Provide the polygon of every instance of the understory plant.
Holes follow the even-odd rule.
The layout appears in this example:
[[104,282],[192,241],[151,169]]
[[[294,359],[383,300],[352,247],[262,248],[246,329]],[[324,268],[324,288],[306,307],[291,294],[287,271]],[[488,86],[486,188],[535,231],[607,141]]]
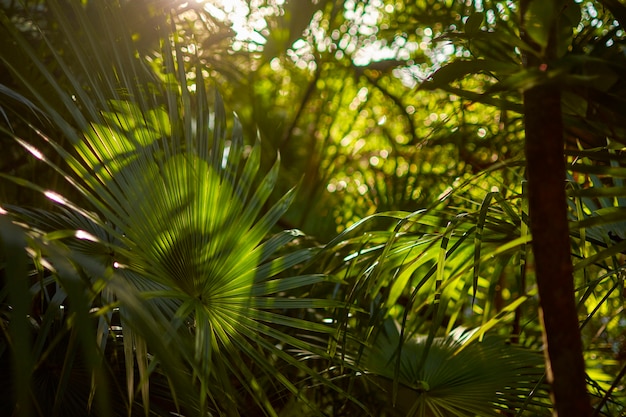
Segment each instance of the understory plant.
[[[13,276],[12,259],[5,257],[5,281],[18,280],[30,290],[18,294],[9,287],[1,293],[6,307],[29,298],[29,333],[14,328],[19,312],[9,308],[4,317],[11,331],[6,332],[4,359],[17,358],[25,351],[32,353],[24,366],[11,372],[33,382],[5,391],[5,404],[15,394],[19,400],[5,408],[21,415],[81,415],[93,408],[98,415],[131,414],[138,406],[148,414],[170,415],[174,412],[222,415],[261,412],[272,415],[287,394],[302,398],[300,379],[320,380],[318,373],[291,353],[294,349],[329,358],[325,342],[311,342],[311,335],[329,335],[334,329],[288,312],[337,306],[336,301],[286,296],[292,291],[328,280],[323,274],[299,274],[294,267],[311,257],[311,249],[288,245],[302,235],[298,231],[274,229],[277,221],[287,211],[295,189],[268,205],[279,169],[279,157],[267,173],[260,174],[261,154],[259,142],[245,143],[237,119],[229,128],[220,95],[210,96],[201,67],[188,73],[176,35],[165,28],[162,38],[162,68],[154,68],[134,45],[121,9],[113,4],[85,6],[75,2],[69,10],[55,1],[48,5],[60,23],[61,36],[67,43],[67,50],[58,50],[44,30],[36,26],[22,34],[8,16],[2,16],[4,31],[38,71],[35,78],[26,77],[7,54],[1,59],[21,88],[20,92],[4,90],[8,98],[31,109],[36,116],[9,114],[34,132],[38,143],[24,139],[11,123],[2,129],[34,157],[69,184],[69,196],[46,187],[46,181],[30,181],[3,173],[4,179],[41,194],[50,202],[49,208],[28,208],[2,202],[3,222],[15,225],[2,236],[7,253],[21,249],[12,239],[28,241],[29,262],[20,259],[19,273]],[[57,63],[52,70],[38,55],[32,39]],[[43,80],[55,94],[44,96],[38,87]],[[96,57],[91,53],[102,43],[112,46]],[[193,87],[188,83],[190,74],[196,75]],[[93,26],[104,27],[102,33],[94,31]]]

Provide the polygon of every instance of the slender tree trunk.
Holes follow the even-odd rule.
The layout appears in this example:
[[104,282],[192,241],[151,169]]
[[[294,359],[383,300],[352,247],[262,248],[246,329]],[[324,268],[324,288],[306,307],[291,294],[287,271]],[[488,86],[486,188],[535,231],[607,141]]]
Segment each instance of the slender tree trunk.
[[[556,84],[533,87],[524,92],[525,132],[525,148],[527,164],[528,193],[532,242],[544,335],[548,380],[551,384],[554,407],[554,416],[565,417],[590,417],[592,409],[586,387],[585,369],[575,296],[565,189],[565,171],[563,127],[560,89]],[[557,18],[551,28],[548,44],[543,57],[527,56],[527,66],[547,72],[555,59]],[[526,8],[528,1],[522,1],[522,14]],[[542,2],[557,0],[533,0]]]

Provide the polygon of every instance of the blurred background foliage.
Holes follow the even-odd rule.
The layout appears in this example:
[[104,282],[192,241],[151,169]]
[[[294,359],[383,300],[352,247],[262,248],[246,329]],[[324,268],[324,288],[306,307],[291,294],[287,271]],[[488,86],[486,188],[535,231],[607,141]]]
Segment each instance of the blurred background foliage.
[[[395,372],[370,359],[377,348],[388,354],[405,340],[413,357],[434,343],[433,357],[448,357],[447,346],[456,349],[488,332],[535,351],[542,347],[525,193],[524,129],[521,91],[543,81],[542,74],[523,67],[523,56],[531,50],[519,38],[519,2],[480,0],[214,0],[210,1],[140,0],[118,2],[130,26],[96,44],[69,12],[61,22],[44,1],[0,1],[3,25],[12,25],[25,37],[55,82],[45,78],[26,52],[16,47],[6,28],[0,30],[0,119],[6,127],[1,137],[0,173],[36,183],[93,209],[56,171],[26,153],[13,135],[36,147],[44,143],[36,128],[43,128],[61,147],[68,144],[63,129],[34,107],[43,97],[63,121],[72,119],[72,110],[61,101],[57,90],[72,91],[72,81],[95,83],[106,80],[80,80],[88,75],[73,56],[94,54],[101,63],[118,56],[113,40],[129,30],[137,53],[126,58],[145,60],[162,83],[174,83],[165,68],[163,30],[173,32],[189,92],[204,90],[205,83],[218,89],[228,112],[235,112],[247,141],[244,156],[253,150],[254,138],[260,137],[262,171],[269,171],[279,153],[282,167],[266,211],[298,183],[300,187],[288,212],[277,222],[280,229],[300,229],[304,234],[293,245],[317,248],[312,257],[296,267],[298,273],[323,273],[333,279],[306,290],[295,288],[285,294],[337,300],[350,308],[305,309],[287,314],[313,323],[334,325],[338,330],[330,351],[342,351],[340,365],[327,366],[328,357],[298,352],[309,366],[337,385],[306,382],[311,393],[304,396],[326,415],[355,415],[365,408],[373,415],[485,415],[495,407],[505,415],[548,415],[546,391],[511,391],[466,412],[443,404],[405,400],[396,408],[384,393],[410,398],[397,384],[411,387],[413,395],[427,390],[403,370],[423,365],[399,353]],[[565,125],[572,249],[589,387],[597,415],[616,416],[625,413],[626,323],[624,316],[624,252],[626,248],[626,194],[623,147],[626,142],[626,107],[625,5],[615,0],[565,2],[561,16],[574,30],[562,34],[560,60],[548,77],[562,88]],[[244,404],[269,401],[263,410],[282,410],[280,415],[311,413],[308,402],[287,397],[284,388],[260,378],[266,396]],[[15,181],[2,181],[1,204],[50,209],[55,205],[44,195]],[[530,370],[522,377],[539,384],[536,357],[520,357]],[[472,336],[455,337],[456,327],[479,329]],[[292,379],[311,377],[302,369],[284,372]],[[87,14],[98,9],[93,1],[82,1]],[[168,391],[165,381],[158,380],[155,392]],[[7,251],[3,268],[5,282],[9,272]],[[61,154],[49,156],[54,163],[63,165]],[[284,323],[273,323],[287,334],[293,335]],[[364,368],[382,379],[362,377]],[[3,329],[8,329],[9,314],[3,311]],[[112,30],[112,25],[92,28],[94,32]],[[63,33],[74,27],[73,43]],[[44,244],[27,234],[35,248]],[[59,67],[59,55],[70,68]],[[530,399],[520,406],[520,394]],[[133,90],[120,93],[132,98]]]
[[[521,154],[521,125],[519,115],[506,108],[520,103],[518,97],[500,106],[487,106],[454,93],[418,87],[444,62],[471,55],[471,48],[442,39],[442,35],[463,30],[463,20],[476,9],[475,5],[458,2],[428,2],[404,3],[307,1],[288,2],[189,2],[178,5],[174,2],[140,1],[122,5],[131,16],[138,16],[132,28],[137,47],[159,60],[151,51],[160,44],[158,28],[168,24],[158,18],[152,10],[165,6],[173,8],[190,67],[199,62],[212,81],[218,86],[228,108],[236,111],[249,137],[255,137],[258,128],[267,156],[279,151],[286,162],[282,175],[283,192],[303,178],[303,187],[285,222],[326,240],[358,219],[378,211],[393,210],[413,210],[425,207],[455,181],[466,179],[498,162],[514,160]],[[7,14],[24,21],[23,29],[36,39],[35,23],[44,28],[47,36],[54,38],[57,28],[46,7],[6,1]],[[484,89],[491,80],[486,76],[463,80],[464,89]],[[7,158],[6,169],[25,169],[26,162]],[[15,67],[28,67],[26,59],[16,52]],[[40,80],[42,95],[48,87],[45,80]],[[11,76],[4,76],[5,85],[11,88]],[[189,84],[194,85],[195,73],[189,72]],[[100,53],[105,57],[107,45],[103,44]],[[480,4],[479,11],[486,11],[486,5]],[[48,53],[41,44],[42,57]],[[54,56],[49,56],[50,65],[54,65]]]
[[[271,2],[230,3],[231,19],[239,19],[236,9],[247,15],[249,27],[228,38],[225,27],[200,42],[205,48],[199,58],[222,89],[226,102],[236,110],[252,136],[257,128],[269,153],[279,149],[285,160],[285,186],[304,176],[303,190],[286,221],[325,240],[360,218],[378,211],[395,210],[414,210],[425,207],[455,181],[463,180],[503,160],[514,160],[521,152],[519,115],[497,106],[485,106],[450,92],[418,89],[419,85],[446,61],[470,55],[464,45],[436,41],[445,33],[462,30],[463,21],[476,7],[458,2],[317,2],[288,2],[280,7]],[[482,88],[488,79],[477,78],[464,81],[467,89]],[[225,46],[231,69],[225,70],[223,62]],[[225,40],[221,43],[208,43],[212,38]]]

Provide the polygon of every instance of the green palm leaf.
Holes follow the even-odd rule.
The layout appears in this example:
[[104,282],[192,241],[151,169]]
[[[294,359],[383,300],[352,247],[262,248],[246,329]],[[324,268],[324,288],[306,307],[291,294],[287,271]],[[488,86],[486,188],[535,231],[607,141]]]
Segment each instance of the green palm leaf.
[[[294,333],[332,333],[331,328],[291,316],[289,310],[336,307],[337,302],[302,298],[286,299],[276,294],[325,281],[324,275],[284,276],[285,271],[310,258],[311,251],[301,250],[278,257],[275,252],[300,235],[296,232],[283,232],[267,238],[293,199],[294,189],[266,208],[278,175],[279,159],[266,175],[260,175],[260,144],[245,146],[240,126],[235,119],[232,136],[227,138],[225,111],[217,94],[211,111],[200,68],[196,71],[195,92],[191,93],[180,48],[170,33],[163,32],[163,73],[153,72],[117,23],[125,21],[118,7],[95,5],[91,15],[76,3],[70,11],[77,22],[69,22],[66,11],[55,1],[49,3],[68,41],[70,55],[78,60],[70,63],[49,44],[64,78],[58,82],[19,33],[11,33],[66,105],[63,112],[56,108],[14,67],[15,74],[36,103],[71,143],[71,149],[38,129],[41,138],[62,158],[68,169],[57,163],[42,150],[18,138],[23,145],[68,180],[84,203],[77,203],[19,179],[14,180],[47,193],[66,212],[61,214],[12,208],[13,215],[47,231],[69,231],[55,236],[71,249],[67,254],[78,267],[87,270],[91,288],[100,288],[99,305],[94,306],[104,333],[107,329],[107,312],[119,304],[125,357],[129,404],[133,403],[136,389],[140,390],[147,411],[150,396],[148,380],[169,361],[161,355],[168,349],[177,351],[187,371],[199,385],[198,402],[187,406],[237,415],[242,405],[239,396],[245,392],[266,414],[276,414],[259,380],[274,379],[296,396],[301,394],[299,385],[275,369],[278,361],[292,365],[304,376],[318,378],[315,372],[286,352],[288,346],[327,357],[323,343],[317,347]],[[108,51],[111,61],[86,55],[102,41],[92,27],[104,27],[109,41],[117,47]],[[140,304],[160,323],[155,327],[144,323],[148,316],[136,314]],[[163,341],[153,339],[159,328],[165,329]],[[74,26],[78,24],[84,40],[75,38]],[[10,57],[3,54],[1,58],[10,67]],[[99,338],[101,349],[106,346],[106,338]],[[84,204],[97,213],[80,208]],[[83,260],[81,253],[93,256]]]
[[[516,329],[518,318],[528,311],[532,321],[533,287],[517,283],[521,255],[530,237],[523,230],[524,209],[516,204],[520,197],[517,190],[507,190],[508,196],[493,194],[482,202],[474,196],[475,185],[469,181],[466,185],[448,194],[430,208],[412,213],[393,212],[377,214],[354,225],[328,245],[334,249],[328,253],[336,259],[336,252],[344,253],[343,264],[328,259],[328,270],[351,284],[352,289],[342,295],[368,312],[343,320],[351,334],[359,334],[370,343],[352,346],[351,356],[367,377],[358,377],[356,383],[370,394],[368,403],[393,415],[454,416],[494,415],[495,409],[546,414],[547,406],[545,387],[536,386],[543,376],[541,355],[505,343],[505,338],[489,335],[493,331],[529,346],[533,344],[532,328],[509,334],[509,329]],[[497,306],[492,301],[499,285],[518,293]],[[388,229],[366,230],[371,220],[377,219],[376,227],[380,227],[380,219],[387,217],[392,223]],[[480,328],[461,337],[453,330],[461,325]],[[466,201],[459,207],[455,204],[457,199]],[[401,323],[399,332],[396,328],[394,320]],[[381,388],[386,396],[376,397]],[[395,409],[385,406],[397,402]],[[340,294],[349,285],[336,290]],[[522,396],[529,399],[525,405]]]
[[[502,414],[497,409],[513,411],[523,403],[521,396],[526,395],[539,385],[543,377],[543,359],[541,353],[524,350],[505,343],[503,337],[487,336],[480,342],[471,340],[472,332],[457,329],[447,336],[434,338],[433,342],[428,344],[428,336],[417,336],[400,344],[400,334],[394,322],[389,319],[371,348],[366,349],[363,358],[363,366],[387,392],[395,407],[406,416],[496,416]],[[394,385],[394,381],[398,381],[400,385]]]

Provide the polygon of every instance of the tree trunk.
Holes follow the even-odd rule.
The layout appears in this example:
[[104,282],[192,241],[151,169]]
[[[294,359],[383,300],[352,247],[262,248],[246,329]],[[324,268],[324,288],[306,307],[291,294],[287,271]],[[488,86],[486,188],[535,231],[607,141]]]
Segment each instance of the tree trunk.
[[[524,92],[525,132],[525,147],[527,170],[530,225],[545,344],[548,380],[551,385],[555,417],[590,417],[592,409],[586,387],[585,369],[575,296],[565,188],[564,140],[560,90],[556,84],[535,86]],[[548,71],[556,56],[556,26],[559,19],[555,16],[543,57],[527,56],[527,67]],[[528,2],[522,1],[521,13],[523,17]],[[523,34],[527,42],[533,41]]]

